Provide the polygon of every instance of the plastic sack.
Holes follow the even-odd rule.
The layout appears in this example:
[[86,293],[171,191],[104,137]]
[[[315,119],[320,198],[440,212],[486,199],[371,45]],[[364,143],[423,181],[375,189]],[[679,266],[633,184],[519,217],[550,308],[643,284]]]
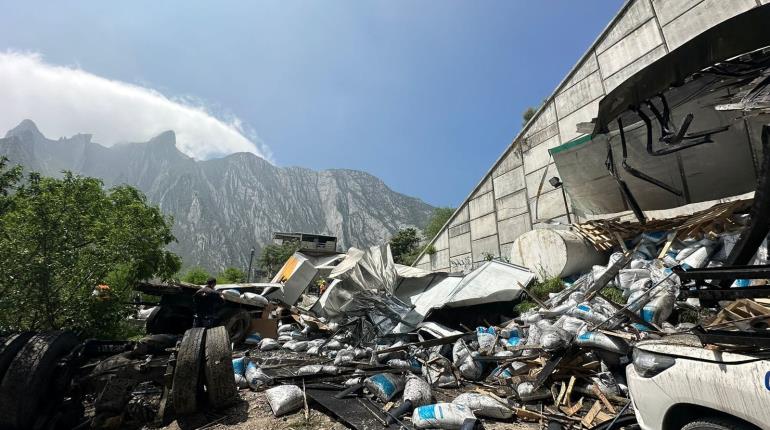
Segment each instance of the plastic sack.
[[381,401],[386,402],[390,401],[393,397],[404,389],[405,385],[405,381],[402,376],[389,373],[380,373],[365,379],[364,382],[365,387]]
[[225,289],[223,290],[219,290],[220,293],[225,297],[229,297],[233,298],[240,299],[241,295],[239,291],[238,290],[230,289]]
[[709,260],[709,257],[711,253],[711,247],[701,246],[683,260],[682,259],[681,264],[684,269],[695,268],[702,268],[706,266]]
[[242,389],[248,387],[248,383],[245,377],[245,376],[238,374],[234,374],[235,384],[238,389]]
[[419,372],[421,367],[418,362],[411,360],[396,359],[388,360],[386,364],[390,367],[398,370],[415,371]]
[[476,329],[478,344],[479,342],[479,352],[483,355],[487,355],[492,353],[494,349],[496,340],[497,338],[497,334],[494,327],[477,327]]
[[464,378],[474,381],[480,379],[483,372],[483,367],[481,363],[476,362],[473,358],[470,350],[462,339],[458,339],[455,343],[453,349],[453,363],[458,369]]
[[295,385],[281,385],[264,391],[274,415],[279,416],[299,410],[303,406],[304,402],[303,392],[302,389]]
[[499,366],[492,370],[489,376],[492,380],[495,380],[503,384],[505,381],[513,376],[510,366],[505,365],[503,366]]
[[244,292],[241,296],[243,299],[249,301],[252,305],[264,306],[268,305],[268,301],[265,297],[255,293],[248,292]]
[[293,331],[288,334],[290,335],[292,340],[307,340],[307,334],[302,331]]
[[245,345],[259,345],[262,339],[262,337],[257,334],[253,333],[248,335],[244,341]]
[[412,416],[412,424],[419,429],[436,428],[452,430],[461,428],[466,419],[477,419],[472,411],[466,406],[452,403],[438,403],[436,404],[421,406],[415,409]]
[[293,340],[292,336],[291,335],[287,333],[288,334],[279,335],[277,339],[277,340],[280,344],[284,344],[285,343]]
[[252,389],[257,390],[267,385],[271,385],[273,381],[271,377],[266,374],[260,369],[256,365],[254,362],[249,362],[246,369],[245,373],[245,377],[248,384]]
[[308,346],[309,348],[316,347],[320,347],[324,344],[325,340],[323,339],[316,339],[314,340],[308,341]]
[[349,387],[363,382],[363,379],[360,377],[356,377],[354,378],[350,378],[344,381],[343,385]]
[[356,348],[352,351],[354,351],[354,355],[355,359],[359,360],[362,359],[367,358],[371,355],[371,351],[370,349],[362,348]]
[[618,274],[618,284],[619,288],[624,289],[630,289],[632,284],[638,280],[643,279],[650,279],[650,271],[647,269],[621,269]]
[[657,294],[654,298],[644,305],[641,311],[641,316],[645,321],[658,325],[669,318],[673,311],[675,300],[675,295],[669,291],[664,291]]
[[333,375],[337,374],[341,371],[338,367],[330,365],[321,365],[318,364],[314,365],[308,365],[300,367],[297,371],[297,376],[301,376],[321,374],[326,374]]
[[404,389],[403,399],[404,401],[408,400],[412,402],[412,406],[415,407],[425,405],[431,402],[432,398],[431,386],[423,379],[413,375],[407,377]]
[[244,356],[236,359],[232,359],[232,365],[234,374],[239,375],[245,375],[246,368],[249,362],[249,358]]
[[310,347],[307,351],[304,352],[308,355],[318,355],[320,354],[319,349],[319,347],[315,346],[314,347]]
[[597,312],[592,309],[589,303],[584,302],[584,303],[579,304],[570,310],[568,314],[573,317],[578,318],[591,323],[597,324],[603,322],[607,317]]
[[467,392],[461,394],[454,399],[451,403],[467,406],[476,416],[500,419],[510,419],[513,415],[513,411],[505,405],[489,396],[484,394]]
[[676,254],[675,259],[676,261],[681,262],[693,253],[703,245],[695,241],[689,240],[685,242],[685,247],[681,248]]
[[572,308],[578,304],[578,301],[573,300],[571,297],[569,299],[554,307],[548,310],[544,310],[540,311],[540,315],[545,318],[550,318],[562,316]]
[[344,365],[355,360],[355,351],[352,349],[342,350],[338,351],[334,361],[334,364],[338,366],[340,365]]
[[504,338],[507,339],[511,337],[520,337],[520,332],[518,327],[514,325],[512,325],[501,329],[500,334],[500,338]]
[[540,337],[540,344],[544,350],[550,352],[562,349],[567,346],[568,339],[570,336],[567,332],[555,326],[549,326],[551,327],[544,328]]
[[533,324],[542,319],[543,317],[539,312],[535,311],[527,311],[518,318],[524,323],[527,324]]
[[264,338],[259,342],[259,347],[260,351],[270,351],[279,349],[280,347],[279,343],[274,339],[268,338]]
[[291,332],[299,328],[294,324],[282,324],[278,327],[277,331],[278,335]]
[[292,341],[286,342],[283,346],[283,348],[286,349],[290,350],[294,352],[302,352],[307,350],[308,348],[308,342],[306,341],[290,340]]
[[560,317],[554,325],[575,336],[585,326],[585,322],[578,318],[573,317],[566,315]]
[[523,402],[527,402],[537,400],[544,399],[552,397],[550,390],[541,386],[536,391],[534,388],[534,384],[531,382],[522,382],[516,387],[516,391],[519,397]]
[[627,354],[629,349],[628,343],[622,339],[607,335],[600,332],[593,332],[587,331],[577,336],[575,340],[576,344],[585,347],[592,348],[596,348],[620,354]]
[[325,350],[338,350],[342,349],[342,345],[338,340],[332,339],[323,346],[324,351]]
[[503,359],[508,358],[512,358],[518,355],[513,351],[503,350],[501,351],[497,351],[493,356],[493,357]]
[[[611,259],[607,266],[595,265],[592,268],[592,275],[594,280],[596,280],[600,278],[609,268],[613,263]],[[614,286],[614,279],[611,279],[607,284],[607,286]]]

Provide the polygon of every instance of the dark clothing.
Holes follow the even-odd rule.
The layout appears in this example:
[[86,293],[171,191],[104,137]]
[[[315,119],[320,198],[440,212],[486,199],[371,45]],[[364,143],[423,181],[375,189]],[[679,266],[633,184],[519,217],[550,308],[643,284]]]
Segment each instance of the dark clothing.
[[209,287],[202,287],[194,294],[193,299],[195,307],[195,316],[194,327],[209,327],[213,326],[215,316],[217,311],[224,303],[221,293]]

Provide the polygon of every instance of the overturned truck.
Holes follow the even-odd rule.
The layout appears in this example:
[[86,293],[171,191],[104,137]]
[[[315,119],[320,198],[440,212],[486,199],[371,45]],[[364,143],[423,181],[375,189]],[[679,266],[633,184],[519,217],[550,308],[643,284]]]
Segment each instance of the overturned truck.
[[[0,345],[0,428],[8,430],[94,428],[139,428],[145,425],[165,425],[175,418],[208,408],[219,408],[231,405],[238,399],[231,362],[232,352],[227,331],[221,326],[210,329],[194,328],[186,331],[183,336],[167,335],[152,335],[137,341],[110,341],[88,340],[81,342],[73,333],[62,331],[33,334],[26,332],[3,338]],[[85,404],[93,402],[93,410],[86,414]]]

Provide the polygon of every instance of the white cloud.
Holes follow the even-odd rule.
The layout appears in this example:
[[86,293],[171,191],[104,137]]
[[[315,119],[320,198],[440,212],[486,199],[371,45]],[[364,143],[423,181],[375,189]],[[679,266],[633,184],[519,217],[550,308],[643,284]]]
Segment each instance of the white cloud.
[[152,89],[94,75],[78,68],[48,64],[37,54],[10,52],[0,53],[0,136],[26,118],[32,119],[47,137],[54,138],[81,133],[92,133],[94,141],[108,146],[120,142],[144,142],[166,130],[175,130],[178,150],[198,160],[236,152],[250,152],[271,161],[271,152],[253,133],[245,130],[239,118],[217,119],[200,101],[194,104],[188,100],[173,100]]

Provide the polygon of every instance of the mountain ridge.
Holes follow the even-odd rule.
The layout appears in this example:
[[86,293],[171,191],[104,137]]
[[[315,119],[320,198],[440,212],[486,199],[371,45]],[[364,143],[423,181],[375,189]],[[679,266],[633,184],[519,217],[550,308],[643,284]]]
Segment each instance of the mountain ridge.
[[338,236],[340,251],[350,246],[363,247],[384,242],[400,228],[424,226],[434,207],[421,200],[392,191],[381,179],[366,172],[349,169],[330,169],[317,171],[300,166],[278,167],[252,153],[240,152],[209,160],[196,160],[181,153],[176,146],[175,132],[165,131],[145,142],[121,143],[108,147],[92,141],[90,134],[77,134],[69,138],[47,139],[31,120],[24,120],[0,139],[0,154],[8,157],[13,164],[21,164],[26,170],[59,177],[65,169],[84,176],[98,177],[109,187],[124,183],[137,187],[165,213],[174,217],[174,232],[178,242],[169,247],[184,259],[186,265],[200,265],[215,272],[227,266],[246,267],[250,249],[269,243],[274,231],[297,231]]

